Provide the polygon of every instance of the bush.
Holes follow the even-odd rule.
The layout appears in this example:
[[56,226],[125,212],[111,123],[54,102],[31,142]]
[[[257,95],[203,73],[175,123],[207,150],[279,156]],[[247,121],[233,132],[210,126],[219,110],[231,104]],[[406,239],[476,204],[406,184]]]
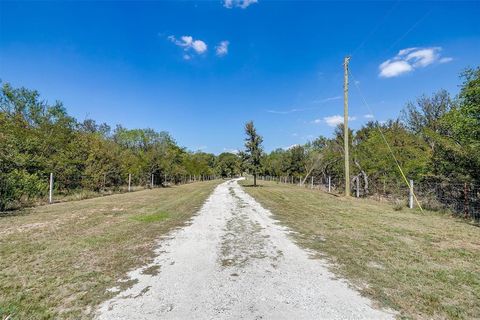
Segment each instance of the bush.
[[7,173],[0,173],[0,211],[3,211],[17,207],[21,204],[30,202],[32,198],[42,197],[46,195],[48,188],[48,182],[37,175],[29,173],[23,170],[14,169],[14,170]]

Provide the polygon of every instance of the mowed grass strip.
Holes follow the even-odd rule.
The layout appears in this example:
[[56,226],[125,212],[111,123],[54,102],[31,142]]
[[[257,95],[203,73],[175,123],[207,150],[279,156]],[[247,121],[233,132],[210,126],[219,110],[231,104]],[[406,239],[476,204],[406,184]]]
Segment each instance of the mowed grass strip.
[[184,225],[198,210],[217,184],[222,181],[210,181],[166,188],[141,191],[98,198],[44,206],[31,209],[25,214],[0,218],[0,319],[13,314],[13,319],[86,319],[91,318],[97,304],[112,296],[105,290],[117,284],[117,280],[125,276],[129,270],[146,264],[152,261],[156,239],[177,227]]
[[[396,212],[391,205],[365,199],[347,199],[315,190],[306,189],[294,186],[262,181],[260,187],[244,187],[246,191],[272,212],[279,221],[298,233],[295,237],[298,243],[330,261],[333,271],[339,276],[346,278],[365,295],[371,297],[381,305],[399,311],[399,318],[430,319],[480,319],[480,228],[444,214],[405,209]],[[250,180],[242,184],[251,184]]]

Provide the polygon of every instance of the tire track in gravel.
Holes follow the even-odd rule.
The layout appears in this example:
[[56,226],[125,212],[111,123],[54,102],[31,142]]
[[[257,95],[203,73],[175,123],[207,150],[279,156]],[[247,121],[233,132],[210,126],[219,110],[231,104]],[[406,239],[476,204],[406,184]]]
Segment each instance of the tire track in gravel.
[[156,258],[153,263],[130,272],[126,281],[133,282],[133,286],[101,305],[97,314],[97,319],[316,319],[393,319],[393,313],[373,308],[372,303],[350,287],[346,281],[337,278],[327,269],[327,265],[322,260],[310,259],[308,253],[296,245],[289,237],[287,229],[277,224],[270,212],[245,193],[234,179],[218,186],[189,225],[172,233],[159,241]]

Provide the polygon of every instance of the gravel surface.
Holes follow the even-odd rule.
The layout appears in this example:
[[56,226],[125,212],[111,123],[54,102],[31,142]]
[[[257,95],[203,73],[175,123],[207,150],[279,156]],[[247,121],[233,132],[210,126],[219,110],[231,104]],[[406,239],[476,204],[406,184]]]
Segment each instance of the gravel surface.
[[[136,282],[133,286],[100,306],[97,315],[98,319],[330,319],[393,319],[395,314],[374,308],[370,301],[348,286],[347,282],[337,278],[329,271],[324,261],[316,259],[310,259],[308,253],[296,245],[288,235],[288,230],[278,225],[269,212],[241,189],[236,180],[231,180],[218,186],[189,225],[172,233],[159,241],[157,256],[152,264],[130,272],[128,280]],[[109,290],[118,291],[116,287]]]

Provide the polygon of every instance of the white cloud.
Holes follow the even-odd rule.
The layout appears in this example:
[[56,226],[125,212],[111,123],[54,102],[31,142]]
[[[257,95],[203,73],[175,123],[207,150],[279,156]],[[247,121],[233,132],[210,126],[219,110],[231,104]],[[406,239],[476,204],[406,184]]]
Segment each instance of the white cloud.
[[374,115],[372,114],[366,114],[365,113],[364,118],[369,119],[373,119],[374,117]]
[[339,115],[335,115],[333,116],[325,117],[324,120],[329,126],[334,127],[338,125],[343,123],[344,117]]
[[407,73],[413,70],[412,66],[407,62],[403,61],[394,61],[388,60],[386,61],[380,65],[380,77],[394,77],[400,75],[404,73]]
[[238,154],[240,151],[237,149],[223,148],[223,152],[235,154]]
[[252,4],[254,4],[258,2],[258,0],[224,0],[224,7],[230,9],[234,7],[238,7],[244,9],[251,5]]
[[201,54],[203,53],[207,50],[207,46],[205,42],[201,40],[196,40],[192,42],[192,47],[197,53]]
[[297,146],[299,145],[297,144],[293,144],[287,147],[282,148],[285,150],[287,150],[291,149]]
[[[325,117],[322,119],[316,119],[311,122],[315,124],[326,123],[328,126],[335,127],[340,124],[343,124],[344,120],[344,117],[340,115],[332,115],[334,116],[329,116]],[[356,120],[356,117],[352,117],[354,116],[350,117],[349,116],[349,121],[353,121]]]
[[411,72],[419,68],[423,68],[434,63],[444,63],[449,62],[453,59],[449,57],[441,57],[440,53],[442,49],[441,47],[431,47],[421,48],[416,47],[412,48],[401,49],[396,56],[383,62],[379,67],[380,71],[379,76],[385,78],[394,77]]
[[171,35],[167,37],[171,42],[178,46],[183,48],[187,53],[184,54],[183,57],[186,61],[192,58],[192,54],[187,54],[193,50],[196,54],[202,54],[206,52],[208,47],[206,43],[204,41],[200,40],[194,40],[192,36],[183,36],[179,39],[172,35]]
[[229,41],[228,41],[224,40],[226,41],[221,41],[216,47],[216,55],[220,57],[224,56],[228,54],[228,51]]

